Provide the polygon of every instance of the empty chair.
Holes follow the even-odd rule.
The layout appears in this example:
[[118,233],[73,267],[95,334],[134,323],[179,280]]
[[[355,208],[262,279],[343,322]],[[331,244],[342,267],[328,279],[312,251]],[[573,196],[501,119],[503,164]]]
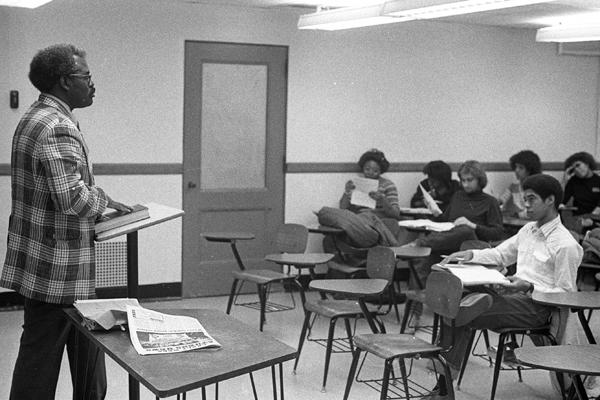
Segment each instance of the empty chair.
[[[411,394],[405,364],[405,359],[418,358],[428,358],[437,360],[443,366],[448,399],[454,399],[450,369],[441,355],[445,349],[435,344],[429,343],[412,335],[406,334],[387,334],[360,334],[354,336],[354,344],[355,348],[344,395],[344,400],[348,398],[354,379],[360,356],[363,351],[374,355],[385,360],[383,376],[381,382],[381,399],[386,399],[390,385],[389,381],[393,371],[393,364],[397,360],[399,365],[402,387],[398,389],[404,392],[403,398],[410,398]],[[424,302],[435,314],[445,319],[450,326],[441,325],[440,329],[448,329],[455,326],[455,318],[458,316],[463,288],[462,283],[459,278],[450,273],[441,271],[435,271],[430,274],[426,284]],[[427,393],[418,393],[416,397],[421,397]]]
[[[258,308],[260,311],[260,320],[259,325],[262,332],[265,320],[265,313],[269,311],[283,311],[293,308],[293,306],[284,306],[277,304],[268,302],[268,295],[269,289],[272,283],[288,283],[298,288],[303,303],[304,301],[304,292],[302,287],[295,276],[269,269],[250,269],[246,268],[242,261],[235,244],[235,240],[225,234],[215,235],[205,234],[206,239],[210,241],[221,242],[230,242],[239,267],[239,271],[233,271],[233,281],[228,301],[226,313],[230,313],[234,300],[237,296],[244,282],[256,283],[259,300],[258,302],[252,302],[237,304],[253,308]],[[306,247],[308,235],[308,230],[304,225],[287,223],[281,226],[278,230],[274,239],[274,246],[277,251],[283,253],[304,253]]]
[[[298,344],[298,350],[293,370],[296,371],[303,345],[307,337],[311,322],[311,316],[315,315],[329,319],[329,327],[326,341],[326,350],[322,387],[323,391],[326,385],[330,359],[333,349],[334,341],[342,339],[334,339],[335,327],[338,319],[344,319],[347,337],[344,339],[352,350],[352,330],[350,324],[350,319],[360,318],[364,316],[363,312],[357,300],[338,300],[328,299],[308,300],[304,303],[305,317]],[[369,305],[369,311],[374,315],[380,315],[388,312],[394,300],[393,287],[393,279],[395,268],[395,256],[393,250],[387,247],[374,247],[369,249],[367,256],[366,273],[370,279],[381,279],[388,281],[387,290],[382,294],[386,296],[385,301],[389,302],[389,307],[383,307],[379,305]],[[370,280],[368,279],[352,279],[353,283],[361,283]],[[336,283],[345,281],[343,280],[329,280]],[[344,295],[351,295],[351,290],[347,290]],[[335,352],[350,351],[346,349]],[[325,282],[320,279],[319,284]],[[381,322],[379,327],[384,328]]]

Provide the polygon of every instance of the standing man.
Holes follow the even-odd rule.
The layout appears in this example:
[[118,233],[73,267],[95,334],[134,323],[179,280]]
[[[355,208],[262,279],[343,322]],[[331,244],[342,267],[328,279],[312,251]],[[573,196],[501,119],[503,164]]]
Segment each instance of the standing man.
[[[14,290],[25,297],[23,333],[13,375],[10,400],[31,400],[54,399],[63,352],[66,344],[73,383],[77,388],[74,399],[95,400],[104,398],[106,393],[106,375],[103,355],[89,345],[84,336],[70,326],[62,308],[73,304],[75,300],[95,297],[94,223],[107,207],[123,211],[130,210],[128,206],[114,201],[99,187],[95,185],[87,147],[72,110],[92,106],[95,89],[83,51],[67,43],[44,48],[35,55],[30,65],[29,80],[42,93],[21,119],[13,136],[11,164],[12,203],[9,224],[7,253],[0,281],[0,286]],[[77,352],[75,347],[76,339],[79,344]]]
[[[508,277],[510,283],[494,288],[480,286],[469,288],[487,294],[488,298],[481,297],[478,302],[465,311],[473,318],[466,326],[455,327],[454,336],[449,333],[442,335],[443,345],[449,346],[450,339],[454,338],[453,348],[446,354],[446,359],[452,370],[457,373],[461,366],[472,329],[492,329],[508,327],[525,328],[544,325],[550,317],[553,307],[535,303],[530,296],[533,291],[548,292],[562,292],[577,291],[576,280],[577,270],[582,259],[583,250],[568,230],[561,223],[558,208],[563,196],[562,188],[558,180],[546,174],[536,174],[526,178],[522,183],[524,203],[530,222],[520,229],[517,234],[491,249],[461,251],[448,256],[442,263],[459,260],[469,262],[507,266],[516,263],[516,274]],[[491,307],[481,307],[489,303],[491,299]],[[446,382],[440,378],[439,383]],[[440,394],[445,394],[443,389]]]

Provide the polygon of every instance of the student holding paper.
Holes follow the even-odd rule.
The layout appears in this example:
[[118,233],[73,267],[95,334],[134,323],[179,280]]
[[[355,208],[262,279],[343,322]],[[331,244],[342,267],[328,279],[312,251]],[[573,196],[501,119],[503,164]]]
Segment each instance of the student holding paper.
[[447,208],[454,193],[460,189],[460,185],[458,181],[452,179],[452,172],[450,166],[442,160],[435,160],[428,163],[424,166],[423,171],[427,178],[421,181],[416,191],[412,197],[410,203],[413,208],[429,207],[425,200],[425,194],[422,189],[426,191],[437,204],[442,213]]
[[345,185],[345,189],[339,203],[341,209],[348,209],[356,213],[367,211],[371,208],[377,216],[381,218],[393,218],[398,219],[400,215],[397,187],[392,181],[382,176],[389,168],[389,162],[385,157],[384,153],[376,149],[371,149],[363,154],[359,159],[358,164],[363,174],[364,178],[377,181],[377,189],[369,192],[367,196],[374,200],[374,205],[370,208],[362,205],[353,204],[352,198],[353,191],[357,189],[357,184],[352,180],[347,181]]
[[[517,262],[517,272],[508,278],[509,282],[501,286],[492,287],[476,286],[468,289],[487,294],[463,312],[472,313],[472,320],[467,325],[455,328],[454,336],[447,329],[441,339],[445,343],[454,338],[453,348],[445,356],[452,369],[456,371],[460,369],[472,329],[496,329],[506,327],[527,328],[546,324],[553,308],[532,302],[531,295],[532,291],[551,292],[561,292],[576,291],[576,279],[577,269],[582,259],[583,250],[561,222],[558,211],[563,195],[560,183],[553,177],[543,174],[537,174],[529,177],[523,182],[524,202],[528,218],[533,220],[520,229],[518,233],[494,248],[456,252],[444,259],[442,263],[458,261],[507,266]],[[491,307],[480,307],[483,303],[488,305],[491,298]]]

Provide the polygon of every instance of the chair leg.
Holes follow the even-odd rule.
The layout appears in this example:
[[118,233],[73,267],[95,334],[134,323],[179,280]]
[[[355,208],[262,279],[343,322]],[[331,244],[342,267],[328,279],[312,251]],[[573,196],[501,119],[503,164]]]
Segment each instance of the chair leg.
[[261,332],[263,331],[263,327],[266,319],[265,313],[266,305],[267,289],[266,285],[262,284],[257,284],[257,288],[260,304],[260,323],[259,323]]
[[[517,370],[519,382],[523,382],[522,377],[521,367],[519,366],[517,366]],[[512,335],[511,333],[511,338],[512,342],[517,343],[516,335],[513,333]]]
[[406,300],[404,312],[401,325],[400,333],[405,333],[405,331],[408,321],[409,316],[412,312],[412,305],[413,301],[408,299]]
[[[382,382],[382,386],[380,396],[380,400],[386,400],[387,398],[387,394],[389,385],[389,381],[390,373],[392,369],[392,365],[393,359],[387,359],[386,361],[385,359],[383,378]],[[407,399],[408,400],[408,396]]]
[[354,350],[353,339],[353,334],[352,329],[350,324],[350,320],[348,318],[344,318],[344,322],[347,336],[348,338],[350,349],[350,350],[353,354]]
[[229,298],[228,300],[226,314],[230,314],[231,309],[235,296],[237,285],[238,279],[234,279],[232,285]]
[[309,311],[305,311],[305,317],[300,336],[299,340],[297,353],[295,361],[293,371],[295,375],[296,371],[300,356],[303,345],[306,339],[306,335],[310,322],[311,312]]
[[444,371],[445,382],[446,390],[446,396],[448,400],[453,400],[456,398],[455,397],[452,380],[452,374],[449,366],[444,357],[439,354],[437,356],[437,360],[443,365]]
[[461,367],[457,382],[457,390],[460,390],[460,387],[462,380],[470,354],[476,334],[477,330],[472,330],[466,349],[461,366]]
[[408,400],[410,399],[410,394],[407,377],[406,366],[403,358],[398,358],[400,368],[401,376],[402,381],[406,398]]
[[505,344],[506,337],[507,333],[503,333],[499,335],[498,347],[497,349],[496,362],[495,360],[493,379],[490,400],[494,400],[496,390],[502,361]]
[[350,367],[347,379],[343,400],[347,400],[349,395],[352,384],[354,380],[355,375],[358,363],[360,358],[361,350],[360,348],[356,348],[355,352],[353,354],[353,358]]
[[332,350],[333,339],[335,331],[335,326],[338,318],[331,318],[330,321],[327,342],[325,360],[324,370],[323,381],[321,392],[325,392],[327,378],[329,366]]

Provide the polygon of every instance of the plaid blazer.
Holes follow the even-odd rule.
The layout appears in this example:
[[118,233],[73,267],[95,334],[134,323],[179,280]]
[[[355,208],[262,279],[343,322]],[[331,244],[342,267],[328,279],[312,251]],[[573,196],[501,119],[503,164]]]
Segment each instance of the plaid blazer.
[[109,199],[102,189],[94,185],[92,167],[85,142],[68,109],[53,98],[42,94],[20,120],[13,138],[11,158],[11,177],[12,201],[6,258],[0,279],[0,286],[14,290],[25,297],[50,303],[71,304],[77,299],[95,297],[94,221],[106,208]]

